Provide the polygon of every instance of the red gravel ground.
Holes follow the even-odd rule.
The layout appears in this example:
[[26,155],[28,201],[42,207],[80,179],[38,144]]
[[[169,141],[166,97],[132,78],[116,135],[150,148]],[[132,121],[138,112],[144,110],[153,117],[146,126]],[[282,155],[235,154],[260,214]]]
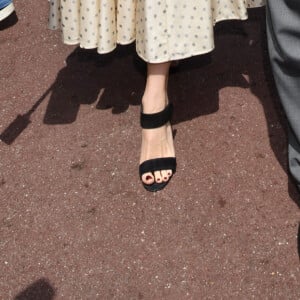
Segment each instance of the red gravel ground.
[[170,77],[170,97],[175,105],[174,128],[179,171],[164,191],[153,194],[146,192],[140,184],[137,171],[140,145],[139,103],[143,89],[145,65],[135,55],[134,46],[120,47],[111,55],[99,56],[95,52],[62,45],[59,32],[52,32],[47,29],[48,1],[15,0],[18,21],[12,26],[8,26],[12,19],[1,24],[0,39],[0,130],[2,142],[0,142],[0,299],[35,299],[300,299],[299,243],[297,239],[299,223],[299,197],[293,182],[287,175],[285,122],[273,84],[267,55],[263,8],[252,11],[249,21],[223,23],[216,27],[216,50],[210,55],[183,61]]

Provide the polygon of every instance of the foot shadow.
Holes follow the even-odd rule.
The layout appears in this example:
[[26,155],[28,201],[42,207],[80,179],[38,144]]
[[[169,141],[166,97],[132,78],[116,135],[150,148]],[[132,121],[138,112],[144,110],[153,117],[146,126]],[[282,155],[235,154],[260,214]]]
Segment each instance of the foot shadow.
[[51,285],[46,279],[42,278],[32,284],[25,289],[16,296],[15,296],[14,300],[53,300],[55,295],[55,291],[54,289]]

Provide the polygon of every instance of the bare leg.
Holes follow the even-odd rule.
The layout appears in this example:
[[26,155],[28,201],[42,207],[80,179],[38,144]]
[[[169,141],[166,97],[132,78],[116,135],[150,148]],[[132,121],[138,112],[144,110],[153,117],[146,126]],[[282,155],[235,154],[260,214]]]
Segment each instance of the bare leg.
[[[165,63],[155,64],[148,64],[148,70],[146,86],[142,100],[143,108],[143,112],[147,114],[157,113],[164,109],[168,102],[167,90],[170,62]],[[151,129],[142,129],[142,141],[140,163],[150,159],[169,157],[175,157],[175,152],[173,143],[173,139],[171,126],[169,123],[159,128]],[[154,172],[154,177],[152,173],[146,173],[142,175],[143,182],[147,184],[151,184],[155,181],[159,183],[164,181],[168,181],[172,174],[172,170],[163,170]]]

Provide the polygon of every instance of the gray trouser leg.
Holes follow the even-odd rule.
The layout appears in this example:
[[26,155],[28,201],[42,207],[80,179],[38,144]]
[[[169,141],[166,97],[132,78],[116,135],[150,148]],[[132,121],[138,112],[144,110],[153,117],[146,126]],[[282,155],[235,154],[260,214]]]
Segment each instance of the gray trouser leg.
[[289,141],[289,166],[290,170],[300,189],[300,0],[269,0],[267,8],[267,27],[269,52],[275,80],[280,98],[290,126],[288,139]]

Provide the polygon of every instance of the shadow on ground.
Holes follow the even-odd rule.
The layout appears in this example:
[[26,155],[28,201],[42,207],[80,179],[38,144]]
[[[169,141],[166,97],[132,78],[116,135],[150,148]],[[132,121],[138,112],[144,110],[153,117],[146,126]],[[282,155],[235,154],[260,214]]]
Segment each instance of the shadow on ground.
[[100,55],[94,50],[84,50],[77,48],[74,52],[70,54],[66,61],[66,67],[60,71],[52,88],[52,93],[47,108],[44,119],[44,124],[65,124],[74,122],[76,118],[81,105],[95,103],[97,109],[112,109],[112,113],[117,114],[126,111],[130,105],[137,105],[142,94],[144,83],[144,76],[136,72],[135,66],[143,70],[144,64],[135,54],[134,45],[129,46],[120,46],[113,54]]
[[55,294],[55,290],[54,289],[51,285],[46,279],[43,278],[38,280],[29,286],[23,291],[18,294],[14,299],[15,300],[50,300],[54,299]]

